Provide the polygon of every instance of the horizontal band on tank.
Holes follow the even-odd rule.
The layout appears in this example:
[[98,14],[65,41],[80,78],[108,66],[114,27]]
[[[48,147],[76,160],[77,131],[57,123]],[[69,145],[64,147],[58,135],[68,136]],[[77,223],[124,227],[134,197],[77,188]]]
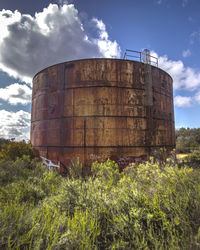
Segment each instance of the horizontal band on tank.
[[171,147],[175,147],[175,145],[149,145],[145,146],[147,145],[131,146],[94,146],[96,145],[92,146],[61,146],[63,145],[57,146],[48,146],[42,145],[44,146],[35,146],[36,150],[38,148],[84,148],[82,149],[87,148],[85,149],[90,148],[156,148],[154,147],[158,148],[162,148],[164,147],[166,148]]
[[[89,85],[84,86],[84,85],[81,86],[67,87],[67,85],[65,89],[70,89],[85,88],[115,88],[126,89],[130,89],[143,90],[146,88],[130,87],[126,86],[112,85],[105,85],[101,84],[103,85],[91,85],[87,86]],[[86,81],[88,82],[84,82],[81,84],[92,83],[96,83],[97,81]],[[110,83],[119,83],[118,81],[113,81]],[[78,84],[78,82],[75,82],[70,85],[77,84]],[[120,83],[125,84],[128,82],[120,82]],[[98,81],[100,82],[101,82],[103,81]],[[79,83],[80,85],[80,82]]]
[[[47,119],[37,120],[32,120],[32,122],[31,123],[43,121],[54,120],[59,120],[67,118],[127,118],[144,119],[149,119],[149,117],[147,116],[112,116],[98,115],[100,116],[96,115],[92,115],[90,116],[69,116],[55,117]],[[154,120],[160,120],[167,121],[173,123],[174,123],[174,121],[169,119],[154,117],[151,118]]]
[[[105,88],[121,89],[136,90],[140,90],[145,91],[145,89],[143,88],[124,87],[114,86],[96,86],[92,85],[94,86],[83,86],[71,87],[67,87],[63,89],[59,90],[61,89],[54,91],[57,92],[62,92],[62,91],[64,92],[68,90],[83,89],[100,88],[100,89]],[[158,91],[157,92],[155,88],[153,91],[154,92],[161,95],[166,97],[170,99],[173,99],[171,95],[163,94],[162,92]],[[44,93],[38,94],[36,94],[32,96],[32,100],[33,100],[37,97],[40,97],[41,95],[45,95],[47,94],[45,91]],[[41,90],[49,89],[50,88],[45,88]]]
[[[73,89],[71,90],[75,89],[90,88],[112,88],[116,89],[116,88],[120,89],[124,89],[139,90],[143,90],[144,92],[145,88],[128,87],[118,86],[103,85],[101,86],[97,85],[99,86],[97,86],[94,85],[90,86],[83,86],[71,87],[67,87],[64,89],[62,90]],[[156,91],[155,87],[153,91],[153,92],[158,93],[164,96],[171,98],[171,96],[166,94],[164,94],[158,91]]]

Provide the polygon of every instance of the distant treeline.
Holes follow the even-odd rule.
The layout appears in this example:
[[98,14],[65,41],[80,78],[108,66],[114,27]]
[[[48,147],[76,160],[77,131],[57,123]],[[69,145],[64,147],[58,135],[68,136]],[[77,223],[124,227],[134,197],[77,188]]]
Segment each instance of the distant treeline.
[[176,131],[176,149],[177,153],[189,153],[193,151],[194,150],[199,150],[200,148],[200,128],[181,128],[177,130]]

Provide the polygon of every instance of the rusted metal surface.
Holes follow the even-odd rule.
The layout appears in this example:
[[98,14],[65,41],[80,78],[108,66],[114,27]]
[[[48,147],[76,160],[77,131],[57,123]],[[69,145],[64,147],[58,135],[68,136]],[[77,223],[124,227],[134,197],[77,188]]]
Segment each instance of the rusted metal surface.
[[96,159],[103,160],[107,158],[118,160],[124,158],[129,159],[148,156],[152,151],[161,147],[172,149],[175,145],[173,99],[172,80],[168,74],[160,69],[149,65],[152,79],[151,86],[152,84],[151,94],[147,96],[149,92],[147,66],[143,63],[134,61],[113,59],[86,59],[68,62],[49,67],[38,73],[33,80],[32,108],[31,127],[31,141],[34,147],[39,150],[41,155],[52,160],[58,160],[65,165],[68,165],[69,161],[78,157],[85,165]]

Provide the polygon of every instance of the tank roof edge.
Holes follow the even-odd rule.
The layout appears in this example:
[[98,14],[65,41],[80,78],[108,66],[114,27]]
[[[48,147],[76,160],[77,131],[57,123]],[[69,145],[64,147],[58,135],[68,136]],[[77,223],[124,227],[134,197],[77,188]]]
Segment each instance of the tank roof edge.
[[[32,79],[33,80],[36,76],[44,71],[49,68],[59,65],[67,63],[78,62],[78,61],[91,60],[109,60],[128,61],[136,63],[146,64],[145,63],[138,61],[134,60],[130,60],[118,58],[81,58],[83,59],[78,59],[67,61],[62,62],[51,65],[44,68],[35,74]],[[150,65],[154,68],[156,68],[164,72],[165,73],[171,78],[171,79],[173,83],[173,79],[169,73],[162,69],[153,65]]]

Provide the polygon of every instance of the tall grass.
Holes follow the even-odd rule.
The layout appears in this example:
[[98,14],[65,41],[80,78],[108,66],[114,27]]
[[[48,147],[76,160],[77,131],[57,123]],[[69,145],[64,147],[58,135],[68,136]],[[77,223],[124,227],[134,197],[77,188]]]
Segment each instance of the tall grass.
[[56,172],[43,169],[39,164],[26,157],[15,161],[0,161],[0,249],[7,249],[200,249],[200,170],[184,166],[180,168],[174,164],[167,163],[161,164],[150,161],[144,164],[137,165],[133,164],[120,173],[117,164],[109,160],[104,163],[93,162],[90,175],[83,178],[79,171],[83,170],[78,161],[77,170],[75,161],[71,166],[69,177],[63,177]]

